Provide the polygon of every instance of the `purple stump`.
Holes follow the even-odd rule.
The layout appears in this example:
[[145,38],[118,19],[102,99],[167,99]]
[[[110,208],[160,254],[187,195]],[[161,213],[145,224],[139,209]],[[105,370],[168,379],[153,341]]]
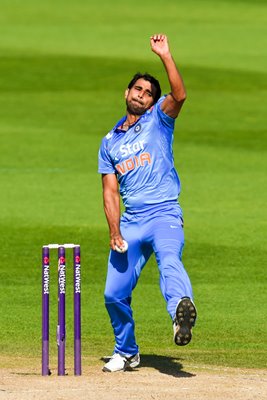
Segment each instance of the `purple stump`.
[[42,376],[50,375],[49,364],[49,277],[50,279],[49,270],[49,248],[45,245],[42,250]]
[[58,355],[58,375],[62,376],[65,375],[65,344],[66,339],[65,316],[65,304],[66,282],[66,277],[65,254],[65,247],[59,247],[58,250],[58,322],[57,333]]
[[74,375],[81,375],[81,280],[80,257],[80,246],[75,246],[73,251],[74,261]]

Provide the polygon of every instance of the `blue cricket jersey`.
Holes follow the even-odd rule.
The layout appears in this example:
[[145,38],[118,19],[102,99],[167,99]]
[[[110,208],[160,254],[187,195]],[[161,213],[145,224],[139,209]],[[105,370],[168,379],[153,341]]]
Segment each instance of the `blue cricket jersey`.
[[154,205],[171,201],[176,201],[180,192],[180,183],[179,178],[174,166],[174,161],[172,148],[175,119],[167,115],[161,110],[160,106],[165,97],[164,95],[152,108],[148,110],[139,118],[137,122],[126,131],[122,131],[119,127],[126,120],[126,116],[122,118],[110,132],[103,138],[98,157],[99,165],[98,172],[102,174],[116,174],[120,187],[120,194],[126,209],[132,210],[146,208],[150,205]]

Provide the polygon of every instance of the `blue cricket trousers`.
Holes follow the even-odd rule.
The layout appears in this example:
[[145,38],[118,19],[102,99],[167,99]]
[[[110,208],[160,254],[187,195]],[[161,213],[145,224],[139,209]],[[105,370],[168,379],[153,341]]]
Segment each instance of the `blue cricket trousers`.
[[115,337],[115,352],[129,356],[138,353],[138,347],[136,343],[131,305],[132,292],[136,285],[142,270],[150,256],[154,251],[160,274],[160,288],[167,305],[167,310],[171,318],[175,317],[176,306],[182,297],[193,297],[191,283],[181,260],[184,243],[184,237],[180,205],[175,202],[169,202],[138,212],[127,211],[121,216],[120,227],[123,238],[129,243],[128,251],[122,254],[115,251],[110,251],[105,291],[105,304],[109,314]]

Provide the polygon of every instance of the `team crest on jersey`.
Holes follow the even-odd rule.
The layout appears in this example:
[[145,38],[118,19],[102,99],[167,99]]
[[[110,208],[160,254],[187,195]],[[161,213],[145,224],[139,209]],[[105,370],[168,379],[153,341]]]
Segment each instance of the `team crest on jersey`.
[[142,127],[140,123],[139,123],[135,126],[134,131],[135,133],[139,133],[141,131]]

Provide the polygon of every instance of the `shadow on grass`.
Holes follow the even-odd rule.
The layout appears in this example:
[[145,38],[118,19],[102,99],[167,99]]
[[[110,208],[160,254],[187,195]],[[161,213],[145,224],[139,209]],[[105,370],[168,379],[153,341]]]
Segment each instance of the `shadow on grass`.
[[161,373],[175,377],[180,378],[190,378],[196,376],[193,374],[182,370],[183,366],[180,362],[178,358],[159,355],[146,355],[142,354],[141,357],[141,367],[153,368],[158,370]]

